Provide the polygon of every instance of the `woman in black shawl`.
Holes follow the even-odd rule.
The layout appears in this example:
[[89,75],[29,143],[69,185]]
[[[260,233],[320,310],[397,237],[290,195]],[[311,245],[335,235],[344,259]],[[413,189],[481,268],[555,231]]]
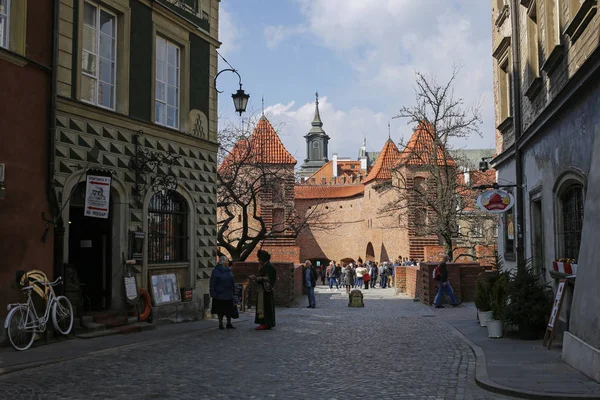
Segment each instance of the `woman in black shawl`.
[[261,266],[257,276],[253,275],[249,278],[256,283],[256,289],[258,293],[257,297],[255,323],[260,325],[255,330],[266,330],[270,329],[276,325],[275,316],[275,306],[273,289],[277,278],[275,267],[270,263],[271,255],[263,250],[259,250],[257,254]]

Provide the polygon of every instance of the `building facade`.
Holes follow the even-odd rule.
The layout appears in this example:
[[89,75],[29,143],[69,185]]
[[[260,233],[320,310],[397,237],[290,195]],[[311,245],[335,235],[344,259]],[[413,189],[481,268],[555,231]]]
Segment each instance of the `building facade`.
[[[596,1],[562,0],[499,1],[493,0],[493,43],[497,156],[494,161],[499,183],[516,183],[517,209],[503,215],[499,236],[499,248],[508,266],[515,267],[519,250],[523,259],[531,259],[533,267],[544,280],[557,286],[559,280],[567,279],[566,297],[560,317],[560,330],[564,331],[563,344],[563,358],[572,365],[600,381],[600,337],[596,310],[600,305],[600,296],[593,285],[600,277],[600,270],[595,266],[599,255],[593,242],[598,216],[596,212],[598,160],[600,117],[597,111],[600,101],[598,71],[600,60],[599,16]],[[562,258],[574,259],[579,268],[571,274],[554,271],[552,262]]]
[[[216,194],[217,94],[211,80],[217,73],[218,24],[219,0],[60,0],[59,21],[57,98],[54,143],[53,187],[60,202],[65,231],[62,241],[63,260],[71,272],[77,273],[87,299],[86,310],[118,309],[124,305],[123,258],[139,258],[133,270],[139,287],[147,289],[154,297],[154,318],[176,320],[199,318],[199,309],[207,306],[209,277],[216,258]],[[108,218],[89,218],[84,211],[86,200],[86,179],[87,175],[111,177]],[[177,282],[170,290],[153,287],[154,275],[176,274]],[[181,288],[193,288],[193,302],[179,302],[166,298]]]
[[3,97],[0,113],[0,204],[0,252],[2,259],[0,266],[0,322],[7,314],[7,304],[23,300],[17,280],[17,271],[39,269],[52,277],[53,261],[53,236],[47,233],[42,213],[48,219],[52,219],[53,211],[47,191],[49,156],[49,123],[51,112],[52,77],[53,69],[53,6],[51,1],[39,2],[20,0],[0,0],[0,81]]

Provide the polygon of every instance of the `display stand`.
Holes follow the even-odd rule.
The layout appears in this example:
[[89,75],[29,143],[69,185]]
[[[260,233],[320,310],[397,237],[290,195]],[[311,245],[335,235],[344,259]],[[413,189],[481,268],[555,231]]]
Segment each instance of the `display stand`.
[[556,295],[554,300],[552,312],[547,325],[546,332],[544,338],[543,345],[550,349],[555,335],[555,326],[560,313],[564,296],[566,282],[563,278],[559,283]]

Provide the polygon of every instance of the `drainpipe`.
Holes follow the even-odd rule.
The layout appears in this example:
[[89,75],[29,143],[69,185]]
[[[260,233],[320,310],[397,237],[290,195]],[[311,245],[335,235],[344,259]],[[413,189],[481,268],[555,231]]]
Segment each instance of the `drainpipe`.
[[520,146],[520,139],[522,135],[521,110],[521,62],[520,43],[519,0],[512,0],[511,20],[512,32],[512,39],[513,79],[513,116],[515,139],[515,145],[516,201],[517,211],[516,215],[517,231],[516,256],[517,258],[517,268],[521,268],[525,266],[524,245],[524,214],[525,212],[524,205],[523,174],[522,153]]
[[[53,218],[56,223],[53,228],[54,232],[54,252],[53,267],[54,277],[63,276],[63,245],[65,229],[56,192],[54,183],[55,155],[56,112],[57,82],[58,52],[58,40],[60,0],[54,0],[52,47],[53,45],[50,91],[49,118],[48,157],[48,167],[46,192],[51,209]],[[57,290],[63,290],[60,286]]]

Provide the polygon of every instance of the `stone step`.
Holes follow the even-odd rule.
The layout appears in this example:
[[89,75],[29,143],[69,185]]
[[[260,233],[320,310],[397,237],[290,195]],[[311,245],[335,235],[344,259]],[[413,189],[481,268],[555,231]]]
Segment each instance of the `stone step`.
[[110,329],[105,329],[103,330],[96,331],[94,332],[84,333],[76,335],[79,338],[86,339],[90,339],[102,337],[119,334],[120,333],[118,330]]
[[86,332],[93,332],[106,329],[106,325],[93,322],[87,322],[89,323],[84,323],[83,326],[84,327]]
[[126,334],[139,332],[156,329],[156,325],[146,322],[138,322],[136,323],[112,328],[109,330],[115,330],[122,334]]

